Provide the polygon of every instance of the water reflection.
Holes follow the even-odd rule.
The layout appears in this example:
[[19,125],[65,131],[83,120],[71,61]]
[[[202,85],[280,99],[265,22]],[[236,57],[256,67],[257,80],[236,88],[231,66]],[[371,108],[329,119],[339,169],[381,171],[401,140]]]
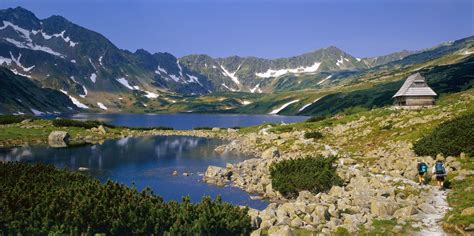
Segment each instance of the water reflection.
[[[53,164],[58,167],[77,170],[81,167],[88,168],[90,174],[102,181],[111,179],[130,186],[133,182],[139,190],[149,185],[157,194],[162,196],[167,200],[180,200],[182,196],[190,196],[193,201],[199,200],[202,196],[207,195],[214,197],[221,194],[224,200],[235,204],[246,205],[260,209],[266,206],[266,202],[250,199],[249,195],[239,189],[231,187],[220,188],[201,182],[202,174],[209,165],[225,166],[225,164],[241,161],[249,157],[233,154],[219,154],[213,151],[216,146],[222,144],[222,140],[180,136],[169,136],[167,137],[151,137],[125,138],[118,140],[109,140],[100,145],[83,146],[55,149],[44,146],[37,146],[6,149],[0,149],[0,161],[10,161],[39,162]],[[174,170],[179,172],[179,176],[171,176]],[[181,173],[190,173],[190,176],[185,176]]]
[[[63,114],[62,117],[66,118],[70,118],[78,120],[99,120],[110,124],[131,127],[153,127],[162,126],[171,127],[175,129],[184,130],[192,129],[195,127],[221,127],[225,128],[232,127],[243,127],[257,125],[267,122],[276,123],[288,123],[299,122],[307,119],[309,117],[303,116],[291,116],[269,115],[253,115],[231,114],[190,114],[186,113],[170,114],[120,114],[98,113],[80,113],[78,114]],[[47,116],[44,118],[56,118],[53,116]]]

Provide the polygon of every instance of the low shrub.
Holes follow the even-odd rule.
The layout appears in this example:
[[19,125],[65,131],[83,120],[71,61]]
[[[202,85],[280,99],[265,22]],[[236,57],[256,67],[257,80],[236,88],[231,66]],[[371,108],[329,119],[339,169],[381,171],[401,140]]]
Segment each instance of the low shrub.
[[140,192],[135,189],[110,181],[102,183],[98,180],[84,174],[57,169],[52,165],[5,162],[0,164],[0,228],[3,235],[92,235],[96,234],[113,235],[249,235],[251,231],[250,217],[247,215],[248,209],[222,202],[221,197],[213,200],[207,197],[196,203],[191,203],[189,198],[185,198],[179,203],[175,201],[165,202],[148,188]]
[[308,139],[312,138],[315,139],[319,139],[323,138],[323,137],[322,133],[318,131],[313,131],[315,132],[307,132],[304,134],[304,138]]
[[113,127],[112,125],[108,125],[102,122],[98,121],[81,121],[68,119],[64,119],[60,118],[61,119],[54,119],[52,122],[53,126],[58,127],[80,127],[88,129],[95,127],[97,127],[101,125],[109,127]]
[[312,117],[306,120],[305,122],[316,122],[324,120],[328,117],[325,116],[316,116]]
[[193,130],[212,130],[212,128],[210,127],[194,127]]
[[297,197],[300,191],[306,190],[315,194],[329,190],[334,185],[338,185],[342,184],[342,181],[336,173],[336,168],[332,165],[337,157],[327,157],[317,156],[315,157],[308,157],[296,159],[285,160],[275,163],[270,166],[270,172],[272,184],[272,187],[278,191],[284,196],[289,198],[293,198]]
[[474,156],[474,113],[469,113],[445,122],[439,125],[430,133],[414,143],[413,149],[417,155],[424,155],[435,156],[438,154],[442,154],[446,156],[458,156],[462,151],[470,156]]
[[23,121],[23,120],[30,119],[32,120],[37,119],[36,117],[28,115],[0,115],[0,124],[8,124],[19,123]]

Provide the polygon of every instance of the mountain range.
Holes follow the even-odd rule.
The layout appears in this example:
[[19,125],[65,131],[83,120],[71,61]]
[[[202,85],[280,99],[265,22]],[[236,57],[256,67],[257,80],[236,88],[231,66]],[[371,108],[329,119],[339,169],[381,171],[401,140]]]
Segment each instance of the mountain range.
[[[124,111],[138,112],[193,111],[191,104],[207,105],[203,97],[231,92],[224,97],[230,100],[222,107],[215,106],[216,111],[221,110],[234,111],[247,103],[240,93],[246,93],[251,98],[257,98],[281,91],[300,91],[304,89],[322,89],[353,81],[358,76],[365,75],[374,71],[396,69],[442,57],[460,50],[471,48],[474,41],[471,37],[420,51],[403,51],[383,56],[368,58],[357,58],[333,46],[289,58],[267,59],[262,58],[233,56],[224,58],[213,58],[207,55],[190,55],[178,58],[169,53],[151,53],[142,49],[132,52],[120,49],[104,36],[75,24],[60,16],[52,16],[45,19],[38,19],[32,12],[20,7],[0,10],[0,65],[6,69],[0,69],[0,96],[0,113],[32,113],[36,114],[60,112],[95,111],[119,112]],[[12,93],[11,89],[24,92]],[[253,97],[249,94],[261,94]]]

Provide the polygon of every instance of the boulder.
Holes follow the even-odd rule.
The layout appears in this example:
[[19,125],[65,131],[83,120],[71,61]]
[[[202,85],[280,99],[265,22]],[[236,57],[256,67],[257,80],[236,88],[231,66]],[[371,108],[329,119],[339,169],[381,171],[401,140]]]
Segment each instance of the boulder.
[[298,217],[294,218],[293,221],[292,219],[290,223],[291,227],[297,228],[303,226],[303,221]]
[[393,216],[398,219],[409,219],[411,215],[416,214],[418,212],[416,208],[412,206],[408,206],[399,209],[394,212]]
[[48,142],[49,146],[54,148],[67,147],[69,141],[69,137],[70,137],[68,133],[64,131],[53,131],[49,134],[48,138]]
[[108,132],[108,128],[104,127],[103,125],[99,125],[97,128],[97,132],[101,133],[100,134],[104,135]]
[[431,205],[426,203],[423,203],[419,205],[418,204],[418,208],[424,213],[429,214],[435,214],[436,212],[436,211],[435,207]]
[[372,214],[378,217],[383,218],[390,218],[398,208],[398,207],[397,203],[386,198],[372,198],[370,204],[370,210]]
[[469,216],[474,215],[474,207],[468,207],[470,208],[466,208],[462,211],[461,215],[464,216]]
[[262,153],[262,158],[267,159],[277,158],[280,157],[280,153],[277,147],[272,147],[270,148],[269,148]]
[[211,131],[220,131],[220,128],[216,127],[214,127],[214,129],[213,127]]
[[283,225],[285,226],[273,226],[268,229],[268,235],[271,236],[292,236],[294,235],[291,229],[288,225]]
[[210,165],[212,166],[209,166],[204,175],[203,180],[208,183],[211,183],[216,184],[222,186],[229,180],[232,175],[232,171],[228,170],[228,169],[215,166]]

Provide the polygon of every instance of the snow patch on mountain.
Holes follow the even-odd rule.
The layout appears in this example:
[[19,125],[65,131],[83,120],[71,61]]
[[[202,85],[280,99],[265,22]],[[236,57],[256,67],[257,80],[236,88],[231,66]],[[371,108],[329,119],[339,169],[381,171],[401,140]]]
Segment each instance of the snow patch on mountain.
[[232,73],[227,70],[223,65],[220,65],[220,66],[223,71],[223,75],[228,77],[232,79],[232,81],[238,85],[240,85],[240,82],[237,76],[234,75],[238,72],[239,68],[240,70],[241,65],[239,65],[237,69],[233,72]]
[[203,86],[200,82],[197,76],[189,75],[191,74],[186,74],[189,79],[190,79],[189,82],[193,83],[197,83],[201,86]]
[[155,93],[147,91],[143,91],[147,94],[144,96],[150,99],[159,97],[159,95]]
[[78,44],[77,42],[73,42],[69,37],[70,36],[65,37],[64,35],[66,31],[64,30],[60,33],[52,34],[54,35],[49,35],[41,30],[39,31],[33,31],[31,32],[35,35],[39,32],[41,32],[42,37],[47,40],[48,40],[54,37],[57,38],[61,38],[67,43],[69,43],[69,46],[72,47],[73,47]]
[[108,109],[103,103],[99,102],[97,102],[98,107],[103,110],[108,110]]
[[11,58],[7,58],[0,56],[0,65],[6,64],[7,66],[11,65],[12,61],[12,60]]
[[76,65],[76,60],[70,60],[71,63],[75,63]]
[[13,62],[20,68],[25,72],[29,72],[31,70],[36,66],[34,65],[30,67],[26,67],[22,65],[20,61],[22,55],[20,52],[18,57],[13,56],[13,55],[10,51],[10,58],[0,57],[0,65],[7,64],[5,65],[10,66],[12,63]]
[[292,104],[301,101],[298,99],[296,100],[294,100],[284,104],[280,107],[271,111],[269,114],[277,114],[281,111],[287,107]]
[[50,48],[44,46],[36,45],[30,42],[26,43],[20,42],[10,38],[5,38],[6,41],[14,45],[19,48],[23,48],[38,51],[42,51],[58,57],[64,58],[65,56],[60,53],[55,51]]
[[31,108],[30,109],[35,116],[45,115],[43,114],[45,113],[38,110]]
[[91,58],[88,58],[88,60],[89,62],[96,72],[97,72],[97,68],[96,67],[92,61]]
[[343,58],[341,55],[340,59],[337,60],[336,65],[340,67],[344,62]]
[[222,83],[222,86],[226,88],[226,89],[230,91],[235,92],[236,90],[232,88],[230,88],[224,83]]
[[14,74],[22,76],[29,78],[32,78],[32,76],[18,72],[16,69],[10,69]]
[[176,63],[179,69],[179,72],[180,78],[183,78],[182,68],[179,62],[179,60],[177,60]]
[[93,72],[90,76],[90,80],[94,83],[96,82],[97,75],[94,73]]
[[254,88],[250,89],[250,92],[252,93],[259,92],[257,93],[262,93],[262,91],[259,86],[261,85],[259,84],[257,84]]
[[0,27],[0,30],[2,30],[8,27],[10,27],[14,29],[17,33],[21,34],[21,38],[22,37],[28,41],[28,42],[32,42],[30,35],[31,33],[30,31],[16,25],[8,21],[3,21],[3,25],[4,26]]
[[87,96],[88,92],[87,88],[83,85],[82,86],[84,93],[83,95],[79,95],[80,97],[85,98]]
[[102,62],[103,58],[103,56],[100,56],[99,59],[99,64],[103,67],[104,67]]
[[67,91],[61,90],[60,91],[69,97],[71,101],[75,106],[79,108],[88,109],[89,107],[82,103],[78,100],[70,95],[68,95]]
[[128,80],[122,77],[122,78],[115,79],[117,80],[117,81],[127,88],[131,90],[140,90],[139,86],[131,86]]
[[306,104],[297,111],[301,112],[311,105],[315,103],[321,99],[323,97],[320,97],[316,99],[311,103]]
[[243,105],[248,105],[253,103],[250,101],[244,100],[240,103]]
[[157,70],[154,72],[157,74],[162,74],[160,73],[168,74],[166,70],[158,65]]
[[332,75],[330,75],[328,76],[316,84],[319,85],[323,83],[332,77]]
[[308,73],[312,73],[316,72],[321,64],[322,63],[316,62],[313,65],[306,67],[291,68],[283,69],[276,70],[270,69],[265,72],[261,73],[256,73],[256,76],[263,78],[278,77],[279,77],[286,74],[297,74]]
[[28,72],[36,66],[34,64],[33,66],[26,68],[28,67],[24,67],[20,62],[20,60],[22,55],[20,52],[19,55],[16,59],[10,51],[11,60],[19,67],[22,68],[23,71]]

